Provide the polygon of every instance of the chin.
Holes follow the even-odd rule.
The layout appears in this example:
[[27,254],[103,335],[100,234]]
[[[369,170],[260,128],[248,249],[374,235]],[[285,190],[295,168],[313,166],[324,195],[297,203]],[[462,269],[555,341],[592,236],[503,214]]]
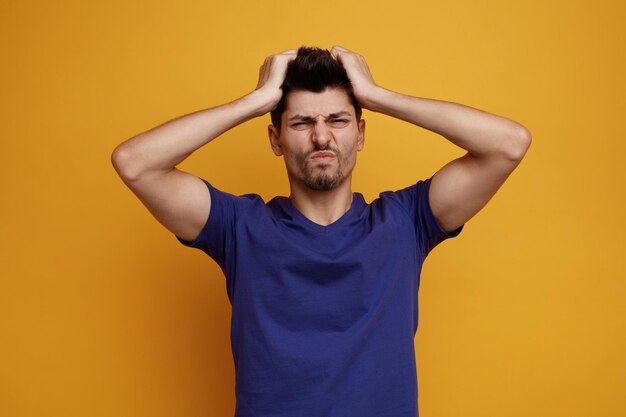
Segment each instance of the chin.
[[311,176],[305,177],[304,180],[305,185],[309,188],[318,191],[329,191],[335,189],[345,181],[345,177],[344,177],[339,173],[334,176],[320,175],[315,177]]

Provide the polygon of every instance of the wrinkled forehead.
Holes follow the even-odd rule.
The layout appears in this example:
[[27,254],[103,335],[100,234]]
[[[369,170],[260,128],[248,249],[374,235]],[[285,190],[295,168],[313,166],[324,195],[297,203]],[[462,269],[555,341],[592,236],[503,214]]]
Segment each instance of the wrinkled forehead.
[[336,88],[328,89],[319,93],[299,90],[290,92],[286,100],[285,110],[283,117],[287,120],[297,115],[309,117],[328,117],[334,114],[343,113],[347,113],[355,118],[355,110],[347,93],[343,89]]

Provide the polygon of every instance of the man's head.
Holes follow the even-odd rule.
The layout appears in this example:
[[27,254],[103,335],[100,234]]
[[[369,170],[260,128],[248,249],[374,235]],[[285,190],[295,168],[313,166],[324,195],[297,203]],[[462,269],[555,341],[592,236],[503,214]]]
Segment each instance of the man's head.
[[287,72],[283,83],[281,87],[283,94],[277,106],[271,113],[271,122],[280,131],[282,123],[282,116],[285,110],[290,92],[299,90],[319,93],[330,88],[337,88],[343,90],[348,96],[354,108],[356,120],[360,120],[362,112],[360,106],[353,93],[352,85],[342,64],[333,58],[329,51],[314,47],[299,47],[296,58],[288,64]]
[[316,48],[299,48],[297,57],[289,63],[285,80],[282,86],[283,95],[275,110],[271,112],[272,124],[269,128],[270,141],[275,154],[284,157],[290,181],[301,183],[310,189],[324,191],[334,189],[350,177],[356,162],[356,152],[363,148],[365,121],[361,119],[361,108],[354,96],[351,83],[343,66],[331,56],[329,51]]

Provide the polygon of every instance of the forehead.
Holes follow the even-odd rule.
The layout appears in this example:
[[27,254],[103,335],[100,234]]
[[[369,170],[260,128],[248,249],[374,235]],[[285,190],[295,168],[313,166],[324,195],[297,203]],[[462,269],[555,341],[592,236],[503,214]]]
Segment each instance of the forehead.
[[308,116],[326,115],[342,111],[346,111],[355,116],[355,110],[347,93],[343,89],[334,88],[318,93],[300,90],[290,92],[287,98],[284,116],[288,118],[296,114]]

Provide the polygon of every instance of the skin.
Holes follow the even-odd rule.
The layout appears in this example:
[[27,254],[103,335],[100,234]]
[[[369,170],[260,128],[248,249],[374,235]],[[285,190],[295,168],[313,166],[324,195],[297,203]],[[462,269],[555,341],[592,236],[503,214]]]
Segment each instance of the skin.
[[333,222],[349,209],[352,198],[351,184],[352,172],[356,163],[357,153],[363,149],[364,142],[365,120],[357,121],[354,109],[345,90],[335,88],[316,93],[305,91],[294,91],[289,94],[285,111],[282,116],[281,131],[272,125],[268,126],[268,132],[272,149],[275,155],[283,156],[290,184],[292,204],[315,223],[327,225]]
[[371,111],[382,113],[408,122],[439,134],[451,142],[467,151],[465,155],[446,164],[433,175],[429,193],[430,206],[435,217],[445,231],[450,232],[461,226],[483,208],[522,160],[531,143],[531,134],[525,127],[511,120],[460,104],[400,94],[378,86],[374,81],[364,57],[341,46],[334,46],[330,53],[344,66],[353,86],[355,96],[362,107]]
[[[464,155],[447,163],[433,175],[429,193],[430,206],[435,217],[444,230],[452,231],[471,219],[492,197],[522,160],[531,143],[531,134],[525,127],[512,120],[456,103],[405,95],[380,87],[375,83],[363,56],[340,46],[333,46],[330,52],[344,67],[352,84],[355,96],[362,108],[403,120],[436,133],[468,152]],[[196,176],[178,169],[178,165],[195,151],[230,129],[250,119],[264,115],[276,107],[282,95],[281,85],[284,80],[288,63],[296,57],[298,51],[291,49],[267,57],[259,70],[259,82],[252,92],[232,102],[179,117],[133,137],[117,146],[111,156],[112,164],[124,182],[162,225],[181,238],[192,242],[198,236],[210,214],[211,198],[205,184]],[[297,209],[314,222],[325,225],[334,222],[349,209],[352,197],[351,182],[357,152],[363,148],[365,121],[356,122],[352,106],[341,92],[328,90],[321,93],[295,93],[289,96],[281,131],[269,126],[268,132],[272,149],[276,155],[284,157],[291,190],[290,198]],[[350,112],[351,124],[341,128],[327,117],[338,111]],[[303,128],[290,124],[289,118],[297,114],[309,117]],[[335,154],[325,159],[315,159],[316,153],[324,149]]]

